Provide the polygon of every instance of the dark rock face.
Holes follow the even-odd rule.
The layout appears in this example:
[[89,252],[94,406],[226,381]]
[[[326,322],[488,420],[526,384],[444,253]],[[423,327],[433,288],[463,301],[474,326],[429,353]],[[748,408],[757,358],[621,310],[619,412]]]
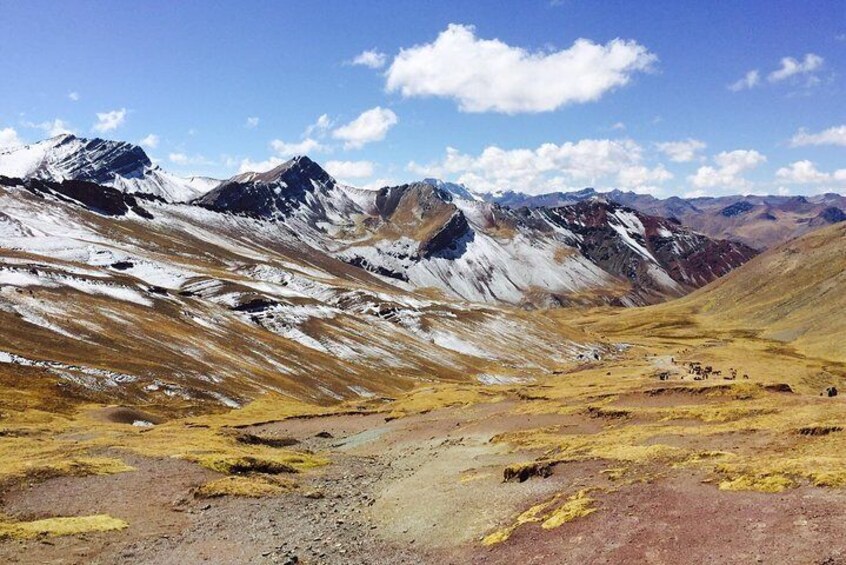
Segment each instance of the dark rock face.
[[419,248],[419,253],[421,257],[428,258],[434,256],[451,248],[455,248],[460,240],[466,236],[471,229],[464,215],[461,211],[456,210],[447,222],[436,233],[426,240],[421,242]]
[[725,217],[734,217],[751,211],[754,207],[752,203],[745,201],[741,201],[726,207],[721,210],[720,214]]
[[408,282],[409,280],[408,276],[403,272],[397,272],[380,265],[372,265],[366,258],[354,256],[354,257],[345,258],[343,259],[346,263],[360,268],[366,271],[397,280]]
[[307,196],[315,191],[315,185],[327,187],[334,186],[334,181],[330,175],[308,157],[303,156],[293,159],[266,173],[237,176],[192,202],[212,210],[246,215],[259,218],[284,217],[303,204],[307,203]]
[[40,196],[48,194],[68,202],[79,204],[92,211],[103,215],[114,216],[122,216],[127,214],[130,210],[147,219],[154,218],[148,211],[141,206],[133,195],[124,193],[111,187],[103,186],[88,181],[72,180],[65,180],[61,182],[44,181],[37,179],[27,179],[25,180],[17,180],[17,184]]
[[[535,211],[551,222],[574,233],[576,237],[573,243],[582,254],[608,272],[628,280],[634,285],[636,293],[647,295],[666,292],[670,290],[657,288],[651,272],[656,266],[664,270],[680,289],[687,291],[702,286],[738,267],[756,255],[757,251],[743,244],[726,240],[715,240],[688,230],[669,220],[639,213],[632,209],[604,200],[593,200],[566,207]],[[643,233],[628,227],[625,222],[640,222],[643,227]]]
[[837,223],[841,222],[846,221],[846,214],[840,208],[834,207],[828,207],[820,213],[818,217],[828,223]]
[[[74,179],[88,181],[101,184],[109,182],[117,176],[128,178],[135,178],[140,177],[145,169],[152,166],[150,159],[141,147],[124,142],[110,141],[97,138],[86,141],[83,150],[69,154],[64,160],[57,161],[55,165],[67,171],[67,176]],[[69,135],[63,138],[57,148],[77,142],[77,138]]]

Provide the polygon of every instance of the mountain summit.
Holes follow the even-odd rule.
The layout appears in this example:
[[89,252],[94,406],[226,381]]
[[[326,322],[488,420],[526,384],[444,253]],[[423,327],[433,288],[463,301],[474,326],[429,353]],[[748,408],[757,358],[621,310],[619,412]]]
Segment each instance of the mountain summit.
[[0,174],[11,177],[30,178],[53,181],[72,180],[88,181],[115,188],[123,192],[149,194],[174,202],[186,201],[198,196],[200,192],[194,179],[184,179],[168,173],[153,163],[141,147],[127,142],[106,140],[98,138],[90,139],[82,138],[69,134],[64,134],[36,143],[0,151]]

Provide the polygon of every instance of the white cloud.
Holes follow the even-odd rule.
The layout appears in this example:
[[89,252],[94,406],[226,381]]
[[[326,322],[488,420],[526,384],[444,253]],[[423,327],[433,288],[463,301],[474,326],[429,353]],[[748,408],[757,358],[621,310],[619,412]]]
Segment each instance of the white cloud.
[[23,145],[23,142],[18,135],[16,130],[11,127],[8,127],[0,129],[0,149]]
[[377,69],[383,67],[387,60],[387,55],[374,49],[364,51],[355,57],[352,62],[353,65],[359,65],[368,67],[372,69]]
[[383,140],[390,128],[398,123],[398,118],[394,112],[388,109],[377,106],[360,114],[356,119],[332,131],[332,137],[345,141],[344,148],[349,149],[359,148],[368,143]]
[[837,145],[846,146],[846,124],[832,127],[818,133],[808,133],[801,129],[791,140],[791,146],[824,145]]
[[306,138],[299,142],[286,142],[279,139],[275,139],[270,142],[271,147],[279,156],[287,156],[302,155],[325,150],[325,147],[317,141],[311,138]]
[[612,188],[624,184],[625,188],[652,191],[654,186],[672,178],[672,174],[661,165],[649,169],[643,163],[643,149],[633,140],[586,139],[576,142],[567,142],[562,144],[546,143],[534,149],[515,149],[507,150],[494,146],[487,147],[478,156],[464,154],[452,147],[447,148],[445,157],[437,162],[423,165],[411,161],[406,168],[415,175],[436,177],[456,181],[483,192],[512,189],[533,194],[540,194],[553,191],[579,189],[589,185],[601,188]]
[[399,91],[406,97],[423,97],[430,96],[456,99],[461,111],[472,112],[494,111],[508,114],[551,111],[568,104],[595,101],[614,88],[626,85],[635,73],[649,70],[658,57],[634,41],[616,39],[602,46],[586,39],[578,39],[571,47],[559,51],[535,52],[509,45],[497,39],[489,40],[476,38],[474,26],[451,24],[432,43],[417,45],[400,51],[386,72],[388,92]]
[[626,126],[624,122],[618,121],[611,126],[611,129],[616,130],[626,130]]
[[75,91],[72,91],[68,93],[68,98],[72,101],[79,101],[80,97],[79,93]]
[[259,124],[260,120],[259,117],[247,117],[245,123],[245,127],[249,129],[251,129],[256,128]]
[[75,132],[71,129],[69,124],[63,120],[57,118],[51,121],[50,120],[39,123],[24,122],[24,125],[31,128],[41,129],[47,136],[52,137],[67,134],[74,134]]
[[752,184],[741,175],[744,173],[753,170],[766,161],[766,156],[754,150],[735,150],[730,152],[721,152],[712,159],[717,166],[704,166],[699,168],[695,174],[688,177],[689,181],[699,189],[716,187],[738,189],[748,189]]
[[736,92],[747,89],[751,89],[760,84],[760,74],[758,70],[750,70],[742,78],[728,86],[729,90]]
[[789,57],[785,57],[781,59],[781,67],[768,75],[768,80],[773,83],[782,81],[795,76],[812,73],[822,67],[824,61],[822,57],[812,53],[807,53],[802,61]]
[[374,172],[374,164],[369,161],[340,161],[335,160],[326,162],[324,169],[334,177],[340,180],[356,179],[367,178],[372,176]]
[[189,155],[182,152],[173,152],[168,155],[168,161],[174,164],[183,166],[187,165],[200,166],[216,166],[218,163],[199,154]]
[[372,190],[376,190],[385,187],[396,186],[402,183],[394,178],[378,178],[359,186],[362,188]]
[[151,149],[155,149],[158,145],[160,140],[159,136],[152,133],[140,140],[139,144],[143,146]]
[[285,162],[285,160],[277,157],[271,157],[264,161],[253,161],[249,159],[243,159],[240,164],[238,171],[239,174],[249,172],[263,172],[268,171],[280,165]]
[[[251,172],[263,172],[274,168],[293,156],[327,151],[331,149],[318,140],[324,137],[327,131],[332,125],[332,121],[327,114],[322,114],[315,122],[307,127],[300,141],[291,142],[280,139],[272,139],[269,144],[275,154],[262,161],[255,161],[249,158],[241,159],[238,168],[238,173]],[[228,157],[224,162],[224,166],[231,168],[237,163],[236,158]]]
[[621,169],[618,175],[618,182],[622,188],[644,193],[654,193],[659,190],[658,185],[673,179],[673,174],[662,165],[661,164],[651,169],[643,165],[632,166]]
[[846,169],[840,169],[830,173],[819,171],[814,163],[808,160],[802,160],[793,163],[786,167],[779,168],[776,172],[776,177],[779,181],[791,184],[810,184],[827,183],[833,181],[842,182],[846,181]]
[[322,137],[334,123],[326,113],[318,117],[315,123],[309,125],[306,129],[303,135],[305,137],[309,137],[313,136]]
[[115,130],[125,122],[127,111],[124,107],[120,109],[96,114],[97,118],[97,122],[93,126],[93,130],[94,130],[100,133],[104,133]]
[[707,147],[706,143],[695,139],[689,138],[686,140],[656,143],[656,147],[669,158],[672,162],[690,162],[695,160],[699,157],[698,153]]

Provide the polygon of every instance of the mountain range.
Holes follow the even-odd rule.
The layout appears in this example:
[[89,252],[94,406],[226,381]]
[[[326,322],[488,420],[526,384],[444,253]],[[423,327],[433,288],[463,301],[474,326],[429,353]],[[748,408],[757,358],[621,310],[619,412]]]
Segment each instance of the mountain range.
[[[547,563],[600,558],[612,562],[644,561],[652,554],[676,563],[733,554],[760,561],[830,562],[831,539],[841,539],[846,467],[843,412],[846,273],[846,228],[832,195],[790,200],[754,196],[696,204],[589,190],[509,204],[436,179],[367,191],[340,183],[307,156],[296,157],[269,171],[238,174],[227,180],[181,179],[155,166],[142,150],[125,143],[62,137],[0,155],[7,176],[0,175],[0,352],[0,552],[5,562],[78,560],[201,563],[225,555],[225,561],[366,563],[521,562],[530,554]],[[768,206],[776,220],[824,212],[790,229],[810,232],[760,251],[740,241],[712,237],[685,225],[683,209],[702,221],[715,214],[732,233],[761,221],[749,207]],[[810,507],[822,541],[795,545],[802,538]],[[700,536],[702,517],[717,516],[717,536]],[[669,535],[686,541],[649,553]],[[645,545],[640,554],[625,550],[634,539]]]
[[456,183],[442,183],[442,187],[460,197],[481,200],[512,208],[545,208],[567,206],[600,197],[628,206],[645,214],[678,220],[684,225],[713,238],[739,241],[759,250],[767,249],[821,227],[846,220],[846,196],[834,193],[827,193],[808,196],[736,195],[685,198],[674,196],[663,199],[650,195],[616,189],[601,193],[592,188],[569,192],[561,192],[533,195],[510,191],[494,193],[474,193],[464,186]]
[[[121,382],[120,393],[134,399],[168,397],[237,404],[271,389],[316,400],[390,392],[420,378],[502,378],[503,367],[543,366],[611,346],[574,328],[550,327],[520,309],[581,305],[644,306],[683,296],[724,276],[758,254],[753,247],[738,241],[709,237],[684,225],[678,214],[645,214],[644,199],[620,203],[628,193],[600,194],[587,190],[548,201],[514,200],[515,196],[481,197],[463,187],[433,179],[371,191],[341,184],[307,156],[296,157],[267,172],[238,174],[227,180],[182,179],[155,166],[141,148],[124,142],[82,139],[67,135],[0,153],[0,315],[11,343],[0,355],[19,365],[39,366],[62,375],[68,384],[94,396]],[[833,213],[820,224],[840,219]],[[247,366],[251,377],[240,378]]]

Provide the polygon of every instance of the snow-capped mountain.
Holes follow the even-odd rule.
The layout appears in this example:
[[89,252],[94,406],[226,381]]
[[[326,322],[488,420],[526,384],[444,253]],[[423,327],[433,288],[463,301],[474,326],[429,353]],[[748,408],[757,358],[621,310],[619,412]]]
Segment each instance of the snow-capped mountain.
[[218,183],[212,179],[197,177],[185,179],[169,173],[153,163],[141,147],[126,142],[98,139],[83,139],[67,133],[36,143],[0,151],[0,175],[16,178],[36,178],[44,180],[58,181],[71,179],[91,182],[115,188],[123,192],[149,194],[175,202],[186,201],[196,197]]
[[[216,213],[255,218],[283,233],[291,245],[306,246],[316,255],[331,257],[403,290],[436,289],[445,297],[475,302],[536,306],[576,303],[646,304],[681,295],[705,284],[747,261],[755,252],[740,244],[716,241],[687,230],[671,220],[657,218],[605,201],[590,188],[570,195],[567,206],[514,208],[485,200],[462,185],[433,180],[373,190],[359,189],[341,184],[307,156],[296,157],[267,172],[240,174],[219,183],[206,178],[179,179],[154,166],[140,147],[118,141],[87,140],[67,135],[0,154],[0,173],[29,179],[22,184],[32,192],[73,200],[99,213],[153,218],[146,203],[119,194],[155,195],[169,202],[183,201]],[[516,193],[499,197],[515,200]]]
[[218,187],[198,198],[195,203],[213,210],[249,215],[254,217],[293,222],[298,219],[301,227],[324,227],[349,224],[351,216],[361,213],[361,209],[326,171],[306,156],[298,156],[267,172],[240,174],[220,183]]
[[466,187],[438,181],[416,183],[367,191],[341,185],[308,157],[297,157],[264,174],[248,173],[233,177],[194,202],[213,210],[261,218],[286,226],[304,242],[345,262],[408,289],[434,287],[450,297],[476,302],[543,305],[581,301],[644,304],[683,294],[710,281],[753,257],[754,251],[740,244],[715,242],[667,220],[656,219],[594,198],[582,207],[547,208],[519,211],[477,199]]
[[[239,174],[187,202],[172,201],[195,191],[156,191],[162,174],[139,148],[127,144],[63,137],[3,153],[2,170],[25,178],[0,177],[0,320],[7,338],[0,348],[0,361],[57,374],[64,385],[87,397],[156,402],[209,402],[233,406],[270,390],[319,401],[392,392],[426,379],[502,378],[501,368],[552,367],[610,346],[544,317],[531,317],[514,308],[575,304],[645,304],[684,294],[739,266],[756,252],[740,244],[713,240],[678,225],[596,197],[570,206],[513,209],[474,198],[448,183],[424,182],[367,190],[340,184],[309,157],[297,157],[268,172]],[[215,182],[205,179],[180,179],[179,187],[205,187]]]
[[[337,188],[331,183],[316,188],[308,177],[300,177],[311,189],[291,209],[274,202],[274,216],[222,212],[130,194],[81,180],[0,179],[0,364],[12,364],[24,379],[48,376],[61,393],[109,403],[146,402],[167,406],[208,405],[236,406],[270,391],[313,402],[387,395],[430,380],[507,379],[527,368],[552,370],[589,352],[607,350],[596,339],[548,318],[534,320],[515,309],[457,303],[440,293],[421,292],[343,261],[303,237],[302,227],[314,218],[308,211],[326,208],[318,201]],[[291,167],[263,179],[282,191],[281,182],[292,183],[299,173]],[[309,227],[312,235],[325,232]]]
[[649,195],[615,189],[601,193],[589,187],[579,191],[532,195],[511,191],[483,195],[485,200],[513,208],[525,207],[534,208],[567,206],[600,196],[650,215],[677,219],[684,225],[715,238],[727,238],[742,242],[757,249],[769,248],[823,226],[845,221],[846,197],[832,193],[806,196],[754,195],[738,195],[686,198],[674,196],[663,199]]
[[484,201],[485,199],[484,195],[477,194],[472,191],[464,184],[448,182],[439,179],[427,178],[422,181],[443,191],[448,193],[457,198],[474,201]]

